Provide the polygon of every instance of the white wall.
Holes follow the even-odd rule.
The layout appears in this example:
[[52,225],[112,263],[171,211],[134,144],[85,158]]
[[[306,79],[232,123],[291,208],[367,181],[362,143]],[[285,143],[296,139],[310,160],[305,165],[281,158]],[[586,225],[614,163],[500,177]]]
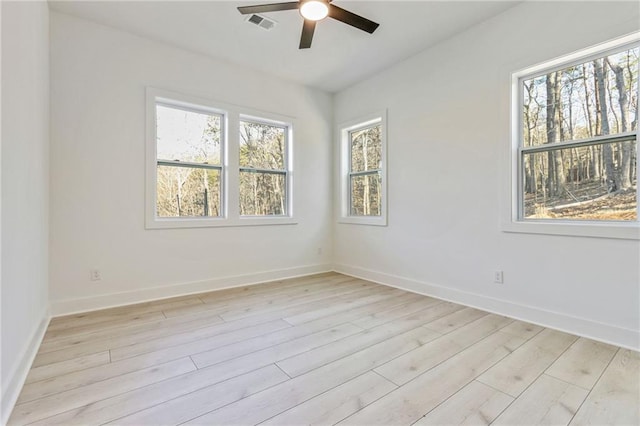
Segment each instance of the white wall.
[[[230,285],[328,269],[331,257],[331,175],[331,159],[332,99],[329,94],[277,79],[238,66],[208,58],[71,16],[51,12],[52,147],[51,158],[51,297],[55,314]],[[295,212],[299,221],[298,225],[166,230],[144,230],[145,128],[145,86],[151,86],[296,118],[294,149]],[[89,282],[90,268],[99,268],[103,281]]]
[[[640,245],[638,241],[503,233],[500,228],[501,207],[509,146],[509,104],[510,72],[640,29],[640,5],[636,2],[617,3],[571,2],[532,2],[518,6],[335,96],[335,123],[388,107],[388,138],[389,226],[385,228],[340,224],[335,227],[334,255],[339,270],[470,304],[620,344],[639,347],[640,318]],[[505,285],[493,285],[493,270],[504,269]]]
[[21,387],[48,320],[48,228],[49,84],[49,34],[48,7],[46,2],[2,2],[1,40],[2,66],[2,94],[1,213],[1,351],[1,376],[2,402],[0,410],[0,423],[4,423]]

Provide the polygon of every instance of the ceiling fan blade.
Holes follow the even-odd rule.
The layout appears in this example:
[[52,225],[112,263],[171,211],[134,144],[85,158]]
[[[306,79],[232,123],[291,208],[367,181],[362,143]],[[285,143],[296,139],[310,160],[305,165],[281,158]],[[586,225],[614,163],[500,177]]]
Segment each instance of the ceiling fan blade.
[[367,32],[372,33],[378,28],[379,24],[360,16],[339,7],[329,3],[329,11],[328,16],[332,18],[357,28]]
[[316,21],[309,20],[305,19],[303,25],[303,27],[300,42],[299,49],[305,49],[311,47],[312,40],[316,25]]
[[300,7],[300,2],[296,1],[292,2],[289,2],[270,4],[247,6],[242,6],[237,8],[241,14],[265,13],[270,12],[297,9]]

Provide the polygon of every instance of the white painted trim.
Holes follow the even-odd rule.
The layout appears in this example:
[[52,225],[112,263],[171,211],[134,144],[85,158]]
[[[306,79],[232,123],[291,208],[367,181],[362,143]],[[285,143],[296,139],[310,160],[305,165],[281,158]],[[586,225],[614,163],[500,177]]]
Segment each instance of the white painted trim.
[[456,303],[550,328],[637,351],[640,350],[640,331],[620,327],[535,307],[446,287],[358,267],[343,265],[334,265],[334,271],[347,275],[412,292]]
[[54,317],[134,304],[193,294],[201,293],[249,285],[266,283],[273,281],[304,276],[331,271],[333,266],[329,264],[320,264],[291,268],[266,271],[250,274],[231,276],[206,280],[174,284],[137,290],[73,299],[55,300],[51,302],[51,312]]
[[19,358],[19,362],[12,372],[8,375],[9,379],[8,383],[2,385],[2,390],[0,412],[0,424],[5,425],[8,421],[12,411],[18,399],[20,393],[43,339],[51,318],[48,308],[43,314],[40,322],[32,334],[26,347]]

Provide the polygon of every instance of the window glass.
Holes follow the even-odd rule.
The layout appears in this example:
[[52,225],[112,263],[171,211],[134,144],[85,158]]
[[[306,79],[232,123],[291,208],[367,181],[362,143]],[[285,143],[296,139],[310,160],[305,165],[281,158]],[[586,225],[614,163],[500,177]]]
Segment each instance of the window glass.
[[240,122],[240,144],[239,148],[240,164],[240,184],[239,191],[241,216],[279,216],[287,214],[287,169],[286,165],[287,145],[287,128],[276,125],[244,120]]
[[222,120],[220,115],[186,110],[178,107],[156,104],[156,153],[157,161],[156,184],[156,216],[161,218],[176,217],[220,216],[222,199],[221,194],[221,150]]
[[637,155],[638,65],[639,47],[604,54],[588,61],[520,79],[521,103],[519,166],[520,173],[519,199],[522,219],[557,219],[604,221],[637,221]]

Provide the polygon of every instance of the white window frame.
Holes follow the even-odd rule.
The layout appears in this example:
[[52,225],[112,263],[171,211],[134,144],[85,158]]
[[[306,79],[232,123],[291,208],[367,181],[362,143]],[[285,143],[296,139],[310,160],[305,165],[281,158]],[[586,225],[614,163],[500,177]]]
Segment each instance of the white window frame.
[[[347,121],[339,125],[339,132],[338,136],[339,144],[339,159],[340,185],[339,191],[340,197],[338,219],[339,223],[363,225],[383,226],[387,226],[387,111],[384,110],[361,117],[357,119]],[[350,165],[350,134],[354,131],[374,126],[375,125],[381,125],[381,167],[379,171],[381,176],[381,214],[378,216],[358,216],[350,214],[351,208],[351,202],[350,179],[351,174]]]
[[[640,221],[598,221],[559,219],[523,219],[521,200],[522,194],[522,167],[521,160],[523,152],[536,151],[537,147],[527,149],[522,147],[521,139],[522,133],[522,92],[521,87],[522,81],[533,76],[561,69],[612,53],[637,46],[640,41],[640,33],[635,33],[594,46],[512,73],[511,92],[511,123],[509,171],[509,187],[505,199],[509,201],[503,208],[502,230],[506,232],[608,238],[640,240]],[[587,141],[572,141],[557,143],[558,147],[571,147],[582,144],[590,144],[597,140],[610,139],[613,143],[619,135],[611,135]],[[635,134],[636,149],[638,149],[638,129],[633,132],[625,133],[627,139],[630,134]],[[640,220],[640,198],[638,198],[637,216]],[[640,176],[640,162],[637,163],[638,171]]]
[[[163,229],[279,225],[298,224],[294,213],[294,180],[293,131],[296,119],[290,117],[251,109],[230,104],[151,87],[146,87],[146,134],[145,229]],[[216,217],[176,217],[166,218],[157,216],[156,198],[157,184],[157,163],[156,104],[184,109],[201,113],[222,115],[221,160],[221,215]],[[275,216],[240,216],[239,195],[239,124],[242,119],[274,125],[286,128],[286,192],[287,214]]]

